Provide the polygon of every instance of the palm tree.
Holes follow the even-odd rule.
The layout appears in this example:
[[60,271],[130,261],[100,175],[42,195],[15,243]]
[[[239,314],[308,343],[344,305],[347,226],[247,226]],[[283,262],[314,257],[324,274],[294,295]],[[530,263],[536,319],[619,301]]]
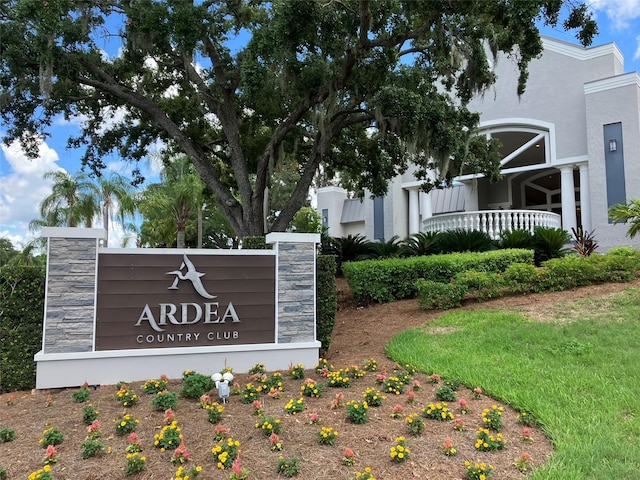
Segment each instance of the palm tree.
[[45,172],[42,178],[53,180],[52,191],[40,204],[40,213],[42,217],[42,222],[47,226],[60,226],[75,227],[82,225],[90,228],[93,224],[94,216],[99,213],[99,205],[96,199],[100,197],[97,188],[86,173],[80,172],[72,175],[62,170]]
[[609,210],[609,215],[615,224],[620,223],[629,223],[627,234],[630,238],[634,238],[640,231],[640,200],[630,200],[625,204],[619,204],[612,206]]
[[116,173],[112,173],[107,177],[99,177],[97,180],[97,185],[101,206],[103,225],[105,232],[104,246],[108,247],[109,231],[109,226],[115,216],[124,228],[126,218],[134,216],[136,209],[136,200],[134,194],[134,190],[130,182],[120,175]]
[[149,185],[142,194],[139,206],[141,213],[145,220],[141,228],[141,235],[145,238],[142,243],[156,245],[171,246],[175,243],[178,248],[183,248],[187,245],[185,239],[187,226],[201,208],[203,203],[204,185],[189,162],[184,159],[180,158],[167,165],[161,177],[162,183]]

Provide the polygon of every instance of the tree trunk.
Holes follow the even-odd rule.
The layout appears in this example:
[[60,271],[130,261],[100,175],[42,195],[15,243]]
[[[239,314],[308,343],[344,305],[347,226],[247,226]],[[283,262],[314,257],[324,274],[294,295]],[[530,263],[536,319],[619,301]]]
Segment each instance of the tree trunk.
[[201,204],[198,208],[198,219],[197,217],[198,225],[198,230],[197,237],[198,235],[197,244],[197,248],[201,249],[203,245],[203,215],[202,211],[203,207]]
[[103,245],[105,248],[108,247],[109,231],[109,207],[108,203],[104,203],[102,215],[103,213],[103,227],[105,231],[105,236],[104,238]]
[[185,229],[183,228],[179,230],[178,228],[176,242],[177,240],[177,248],[185,248]]

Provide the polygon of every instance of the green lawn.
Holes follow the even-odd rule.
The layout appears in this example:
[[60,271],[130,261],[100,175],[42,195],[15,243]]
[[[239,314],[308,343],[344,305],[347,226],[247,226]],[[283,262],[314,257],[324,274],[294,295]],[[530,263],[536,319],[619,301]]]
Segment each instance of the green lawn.
[[[619,295],[603,300],[585,300],[563,305],[556,317],[543,322],[529,320],[517,313],[487,310],[450,312],[420,329],[407,330],[394,337],[387,347],[389,356],[398,362],[415,364],[422,371],[460,380],[469,387],[480,385],[487,394],[518,409],[533,412],[556,447],[556,451],[547,466],[534,472],[533,479],[565,480],[604,479],[640,479],[640,289],[629,289]],[[450,332],[432,334],[426,329],[434,326],[451,328],[434,330]]]

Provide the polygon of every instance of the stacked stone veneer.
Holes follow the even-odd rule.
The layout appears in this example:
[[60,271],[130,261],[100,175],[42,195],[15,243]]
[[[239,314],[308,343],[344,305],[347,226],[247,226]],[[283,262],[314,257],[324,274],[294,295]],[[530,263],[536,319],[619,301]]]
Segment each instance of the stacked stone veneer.
[[[277,276],[278,334],[277,343],[311,342],[316,340],[315,321],[315,287],[316,283],[315,272],[316,245],[319,241],[319,235],[311,234],[274,234],[267,235],[267,243],[273,243],[277,253]],[[295,241],[296,236],[303,241]]]
[[48,268],[43,353],[89,352],[93,350],[94,317],[96,293],[97,246],[98,238],[61,238],[50,236],[48,252]]

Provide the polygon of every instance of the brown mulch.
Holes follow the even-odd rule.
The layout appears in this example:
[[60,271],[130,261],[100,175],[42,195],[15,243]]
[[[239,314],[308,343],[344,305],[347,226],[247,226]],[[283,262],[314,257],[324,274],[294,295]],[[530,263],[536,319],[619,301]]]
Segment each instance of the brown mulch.
[[[543,464],[552,453],[552,447],[540,429],[533,429],[533,442],[522,441],[522,426],[517,423],[515,412],[505,406],[503,434],[508,444],[503,451],[479,453],[474,447],[476,429],[480,427],[482,410],[498,403],[484,396],[479,400],[473,400],[470,390],[461,387],[457,397],[467,399],[470,411],[463,416],[456,401],[448,405],[465,426],[462,432],[453,430],[453,423],[426,420],[426,430],[419,436],[409,435],[403,419],[412,412],[420,413],[427,404],[437,401],[434,392],[438,386],[430,383],[426,374],[419,373],[414,377],[422,386],[415,392],[416,404],[408,404],[406,395],[387,397],[382,406],[369,408],[370,421],[363,425],[355,425],[347,421],[344,406],[334,410],[331,405],[337,393],[343,393],[345,400],[361,400],[366,387],[380,388],[375,376],[384,368],[390,375],[397,366],[385,357],[384,348],[390,337],[403,329],[423,324],[441,313],[420,311],[414,299],[362,308],[351,299],[345,281],[338,281],[339,308],[332,345],[327,358],[337,369],[362,364],[367,358],[376,358],[380,370],[355,380],[351,388],[325,388],[321,398],[305,398],[307,409],[298,415],[286,415],[283,408],[289,399],[298,397],[303,380],[291,380],[284,371],[284,392],[279,400],[263,396],[265,414],[281,420],[283,451],[271,451],[269,441],[254,425],[258,417],[253,414],[254,406],[243,404],[233,395],[224,411],[222,425],[230,428],[230,436],[240,441],[242,465],[250,471],[249,479],[280,478],[275,470],[279,455],[300,458],[299,479],[349,479],[369,466],[378,480],[421,478],[433,480],[463,479],[465,474],[464,461],[491,463],[495,468],[492,480],[507,480],[525,478],[512,464],[524,451],[532,455],[532,466]],[[116,386],[110,385],[100,386],[91,391],[89,400],[99,412],[103,441],[109,452],[98,458],[81,459],[81,446],[86,436],[86,426],[81,422],[84,404],[74,403],[71,396],[74,389],[24,392],[0,395],[0,428],[11,428],[17,433],[14,441],[0,444],[0,465],[7,470],[7,479],[26,479],[30,473],[42,467],[45,451],[38,445],[42,431],[49,426],[57,426],[66,438],[57,448],[59,461],[51,467],[54,479],[123,479],[127,438],[115,435],[114,422],[129,410],[140,422],[136,431],[142,442],[148,465],[144,472],[129,478],[170,480],[177,469],[169,461],[172,452],[163,452],[153,447],[153,437],[163,426],[163,413],[153,410],[139,382],[131,386],[143,398],[139,404],[126,410],[115,400]],[[192,458],[188,465],[203,465],[199,479],[228,479],[230,472],[217,470],[210,450],[217,444],[213,438],[214,425],[208,422],[206,414],[194,400],[181,399],[175,414]],[[571,291],[508,297],[480,304],[468,301],[462,308],[516,308],[535,318],[552,311],[555,305],[565,300],[604,296],[640,285],[640,280],[627,284],[611,284],[586,287]],[[409,460],[401,464],[390,462],[389,450],[398,435],[405,435],[411,452]],[[320,446],[315,438],[321,426],[333,427],[340,433],[334,446]],[[447,457],[441,453],[440,446],[447,437],[452,437],[458,451],[455,456]],[[356,456],[356,466],[348,467],[341,464],[345,446],[354,449]],[[395,404],[403,405],[401,418],[393,419],[390,415]],[[316,411],[322,420],[319,425],[309,424],[309,414]],[[209,375],[214,367],[193,365],[195,370]],[[181,387],[179,379],[170,383],[170,390],[178,392]],[[246,374],[238,374],[236,379],[243,387],[248,379]],[[320,382],[324,379],[310,369],[306,375]],[[158,365],[158,377],[162,372],[162,365]],[[46,406],[48,398],[53,405]]]

